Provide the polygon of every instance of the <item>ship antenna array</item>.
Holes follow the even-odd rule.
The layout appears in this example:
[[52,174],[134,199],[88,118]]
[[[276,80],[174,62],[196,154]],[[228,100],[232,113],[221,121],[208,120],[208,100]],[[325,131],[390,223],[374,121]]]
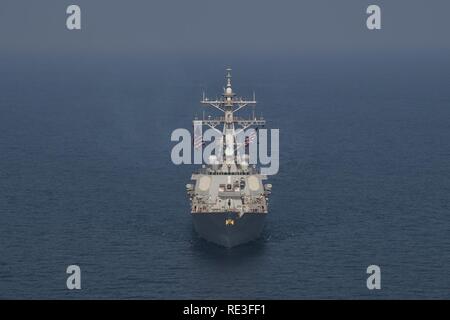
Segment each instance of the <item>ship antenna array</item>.
[[[232,81],[231,68],[226,68],[226,86],[221,98],[217,98],[212,100],[205,96],[204,91],[202,97],[201,104],[205,106],[209,106],[219,110],[225,114],[225,117],[212,118],[204,119],[201,123],[215,129],[220,123],[225,123],[239,125],[242,131],[251,126],[261,126],[265,125],[265,120],[262,118],[256,118],[254,112],[254,108],[256,105],[256,99],[255,92],[253,92],[253,100],[246,100],[241,97],[237,97],[232,88]],[[253,106],[252,119],[245,119],[238,117],[234,117],[234,113],[247,106]]]

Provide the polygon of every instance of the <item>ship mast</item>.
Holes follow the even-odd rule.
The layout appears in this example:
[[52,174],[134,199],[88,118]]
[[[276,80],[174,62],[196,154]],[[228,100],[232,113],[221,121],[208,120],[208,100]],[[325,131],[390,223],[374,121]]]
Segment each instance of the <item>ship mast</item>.
[[[205,125],[223,134],[222,148],[223,152],[223,162],[229,166],[236,163],[236,150],[243,146],[238,146],[236,139],[237,134],[242,132],[252,126],[261,126],[265,124],[265,120],[262,118],[257,118],[253,115],[251,118],[247,119],[235,116],[235,113],[241,109],[248,106],[255,106],[256,104],[255,95],[252,100],[246,100],[241,97],[237,97],[232,88],[232,83],[231,68],[226,68],[226,87],[220,99],[210,100],[204,94],[201,101],[201,105],[213,107],[224,113],[224,115],[220,117],[204,119],[201,121],[201,125]],[[222,132],[217,128],[223,125]]]

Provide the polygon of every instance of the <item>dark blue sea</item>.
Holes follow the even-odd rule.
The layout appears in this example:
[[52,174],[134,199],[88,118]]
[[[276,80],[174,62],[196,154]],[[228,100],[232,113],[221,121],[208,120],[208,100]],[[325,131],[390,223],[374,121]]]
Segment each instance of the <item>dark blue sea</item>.
[[[362,55],[352,54],[287,57],[211,57],[55,56],[7,56],[0,61],[0,298],[147,298],[151,299],[262,298],[285,299],[312,298],[450,298],[450,60],[447,54],[404,53]],[[261,238],[255,242],[231,249],[220,248],[200,240],[193,230],[185,188],[196,165],[172,165],[170,133],[177,128],[192,128],[192,119],[203,114],[199,101],[204,89],[211,97],[221,93],[224,82],[225,67],[233,67],[233,89],[243,96],[251,96],[254,90],[259,104],[256,111],[267,119],[267,127],[280,129],[280,172],[269,179],[273,186],[267,223]],[[81,267],[81,290],[68,290],[66,268],[73,263]],[[373,264],[381,267],[381,290],[368,290],[366,268]]]

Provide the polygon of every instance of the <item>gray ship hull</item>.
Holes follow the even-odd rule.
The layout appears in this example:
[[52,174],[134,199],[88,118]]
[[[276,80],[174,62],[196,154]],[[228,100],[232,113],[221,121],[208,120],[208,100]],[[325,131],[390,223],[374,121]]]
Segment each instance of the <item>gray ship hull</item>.
[[237,213],[229,212],[223,212],[219,213],[192,213],[194,227],[198,234],[204,239],[213,243],[229,248],[255,240],[259,237],[263,229],[265,222],[266,213],[247,213],[239,218]]

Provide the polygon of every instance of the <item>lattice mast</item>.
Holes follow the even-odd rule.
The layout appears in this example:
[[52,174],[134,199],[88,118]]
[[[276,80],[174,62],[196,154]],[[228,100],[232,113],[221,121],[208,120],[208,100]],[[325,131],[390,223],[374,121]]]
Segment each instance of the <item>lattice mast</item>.
[[[243,147],[243,144],[238,144],[235,136],[252,126],[256,126],[257,127],[265,125],[265,121],[262,117],[256,118],[253,113],[252,118],[246,119],[233,115],[239,110],[248,106],[256,106],[255,94],[252,100],[246,100],[241,97],[237,97],[232,89],[231,74],[231,68],[226,68],[226,87],[220,99],[211,100],[204,95],[201,101],[201,105],[214,107],[224,113],[224,116],[211,118],[201,120],[201,124],[209,127],[221,133],[223,137],[221,149],[222,150],[223,162],[228,165],[236,163],[237,153],[237,149]],[[222,126],[222,132],[217,128]]]

